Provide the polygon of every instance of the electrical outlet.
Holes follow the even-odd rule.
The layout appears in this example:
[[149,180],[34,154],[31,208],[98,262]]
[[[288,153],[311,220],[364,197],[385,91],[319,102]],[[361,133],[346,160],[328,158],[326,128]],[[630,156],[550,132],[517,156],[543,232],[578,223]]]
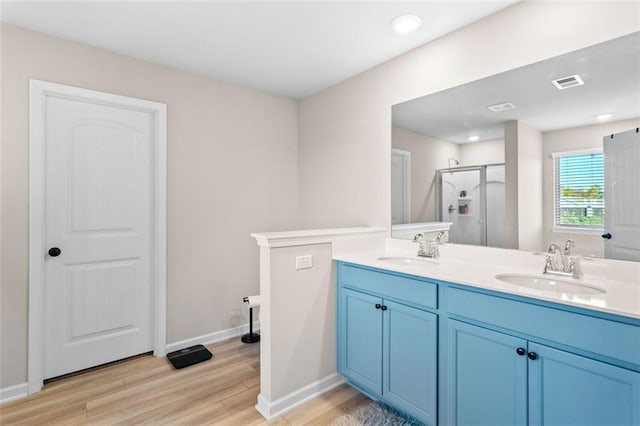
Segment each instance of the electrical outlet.
[[313,256],[311,255],[305,255],[303,256],[297,256],[296,259],[296,270],[303,269],[311,268],[313,265]]

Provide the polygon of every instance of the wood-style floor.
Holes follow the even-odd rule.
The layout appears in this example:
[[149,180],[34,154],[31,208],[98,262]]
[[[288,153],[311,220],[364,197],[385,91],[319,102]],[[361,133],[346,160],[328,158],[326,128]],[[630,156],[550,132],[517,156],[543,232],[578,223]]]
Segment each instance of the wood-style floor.
[[207,346],[215,354],[212,360],[180,370],[174,370],[165,358],[140,357],[45,385],[42,391],[27,398],[0,405],[0,425],[15,424],[45,425],[56,424],[176,424],[203,425],[256,425],[265,424],[288,425],[322,425],[327,424],[354,408],[369,401],[363,395],[343,385],[269,422],[265,421],[254,408],[259,390],[259,344],[242,344],[239,337]]

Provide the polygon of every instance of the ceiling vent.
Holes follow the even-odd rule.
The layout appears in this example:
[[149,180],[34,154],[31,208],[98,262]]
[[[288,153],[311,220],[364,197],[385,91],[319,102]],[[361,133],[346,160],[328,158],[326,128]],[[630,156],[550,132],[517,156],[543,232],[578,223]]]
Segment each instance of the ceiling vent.
[[584,84],[583,80],[581,79],[579,75],[573,75],[561,78],[552,81],[553,84],[560,90],[582,85]]
[[514,109],[517,107],[515,105],[509,102],[504,103],[497,104],[489,106],[487,108],[494,112],[500,112]]

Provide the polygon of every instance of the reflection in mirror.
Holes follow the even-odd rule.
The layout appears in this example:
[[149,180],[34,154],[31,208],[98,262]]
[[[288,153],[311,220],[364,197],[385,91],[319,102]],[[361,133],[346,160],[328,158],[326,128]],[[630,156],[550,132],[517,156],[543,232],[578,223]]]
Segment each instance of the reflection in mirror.
[[505,164],[488,165],[440,169],[436,171],[436,184],[437,220],[451,222],[451,228],[449,232],[449,241],[461,244],[484,245],[495,247],[502,247],[504,238],[505,182]]
[[[449,240],[456,243],[544,251],[552,243],[563,244],[568,238],[576,241],[575,253],[596,257],[640,260],[640,152],[640,140],[624,145],[623,141],[640,137],[636,130],[640,125],[640,33],[633,34],[393,106],[391,200],[393,237],[412,238],[412,231],[425,232],[450,226]],[[613,179],[627,182],[624,194],[614,194]],[[603,151],[605,136],[616,149],[610,149],[604,144],[604,159],[598,167],[597,155]],[[560,164],[557,159],[569,157]]]

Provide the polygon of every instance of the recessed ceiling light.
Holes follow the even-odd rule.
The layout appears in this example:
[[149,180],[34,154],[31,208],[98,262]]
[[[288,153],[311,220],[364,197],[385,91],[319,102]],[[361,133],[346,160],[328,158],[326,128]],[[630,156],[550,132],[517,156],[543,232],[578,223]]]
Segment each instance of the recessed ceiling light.
[[572,76],[563,77],[552,81],[553,84],[560,90],[561,90],[581,85],[585,84],[579,75],[570,75]]
[[471,142],[476,142],[480,140],[479,136],[475,135],[473,136],[468,137],[468,141]]
[[500,112],[508,110],[515,109],[516,107],[515,105],[509,102],[506,102],[502,103],[489,106],[488,107],[491,111],[496,112]]
[[421,19],[416,15],[410,14],[399,16],[391,21],[391,26],[395,32],[400,33],[407,33],[416,30],[421,24]]
[[594,118],[598,121],[604,121],[609,119],[613,117],[615,115],[612,113],[604,113],[602,114],[596,115]]

